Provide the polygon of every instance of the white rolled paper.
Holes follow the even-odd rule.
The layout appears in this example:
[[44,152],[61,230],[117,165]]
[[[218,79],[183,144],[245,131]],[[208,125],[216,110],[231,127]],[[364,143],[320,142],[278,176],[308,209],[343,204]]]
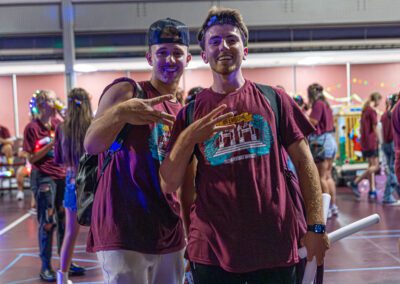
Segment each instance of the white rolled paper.
[[[342,239],[360,231],[373,225],[379,223],[381,217],[377,214],[374,214],[359,220],[343,227],[328,234],[328,238],[331,244]],[[307,263],[302,283],[307,284],[313,283],[315,276],[316,267],[316,263],[313,263],[315,259],[313,261]],[[298,253],[300,258],[303,258],[307,257],[307,251],[305,247],[300,248]],[[315,266],[314,274],[311,274],[311,267],[313,270]],[[310,266],[309,272],[307,272],[308,266]]]
[[380,219],[380,217],[378,214],[374,214],[367,217],[352,223],[332,232],[328,234],[328,238],[329,238],[331,244],[344,238],[358,232],[375,224],[379,223]]

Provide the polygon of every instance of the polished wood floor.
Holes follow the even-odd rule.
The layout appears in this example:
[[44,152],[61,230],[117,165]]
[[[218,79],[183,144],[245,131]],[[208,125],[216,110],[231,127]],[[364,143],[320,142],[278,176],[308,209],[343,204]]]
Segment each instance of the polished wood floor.
[[[400,207],[390,207],[377,203],[368,203],[365,188],[360,202],[355,202],[349,189],[341,187],[338,191],[338,203],[340,210],[339,216],[328,220],[328,232],[374,213],[378,213],[381,217],[381,222],[366,230],[333,244],[326,257],[324,283],[341,283],[360,284],[370,283],[383,284],[400,283],[400,261],[399,248],[400,228]],[[35,216],[26,215],[29,209],[29,190],[25,194],[25,200],[21,202],[15,201],[15,193],[11,194],[7,191],[0,199],[0,283],[44,283],[39,280],[38,274],[40,266],[40,260],[38,256],[37,237],[37,225]],[[102,276],[94,254],[85,253],[85,239],[87,232],[87,228],[82,228],[78,240],[74,256],[77,263],[88,268],[85,276],[71,278],[76,283],[102,283]],[[22,221],[14,227],[4,232],[5,228],[17,220]],[[53,267],[58,268],[58,255],[54,253]],[[383,188],[383,180],[378,181],[378,188]],[[379,196],[381,200],[381,191]]]

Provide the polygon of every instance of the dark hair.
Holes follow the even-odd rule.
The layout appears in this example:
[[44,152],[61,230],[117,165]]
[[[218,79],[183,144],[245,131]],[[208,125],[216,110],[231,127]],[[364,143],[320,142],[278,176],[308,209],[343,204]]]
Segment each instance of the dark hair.
[[393,109],[395,105],[396,105],[400,98],[400,91],[397,95],[396,93],[389,96],[387,100],[388,104],[388,108],[387,109],[389,116],[391,116],[392,112]]
[[382,99],[382,95],[378,92],[374,92],[370,94],[369,98],[364,104],[362,110],[363,112],[366,109],[370,102],[377,102]]
[[209,10],[206,18],[198,33],[197,38],[200,46],[203,51],[205,48],[205,33],[211,26],[219,24],[219,25],[228,24],[232,25],[236,27],[240,30],[241,35],[244,46],[247,46],[248,44],[249,33],[246,25],[245,24],[242,16],[238,10],[234,9],[219,7],[214,6]]
[[321,100],[324,101],[329,107],[329,104],[325,97],[323,93],[323,86],[317,83],[310,84],[307,90],[308,96],[308,100],[311,105],[313,105],[317,100]]
[[68,106],[66,116],[62,126],[63,133],[62,148],[63,157],[66,165],[68,166],[77,167],[80,158],[85,151],[83,145],[85,134],[92,120],[93,115],[89,97],[89,95],[83,88],[73,88],[68,95]]
[[196,95],[202,91],[203,89],[202,87],[198,86],[199,87],[194,87],[189,90],[188,95],[185,101],[185,104],[187,104],[191,101],[195,99]]
[[303,107],[304,103],[304,98],[303,100],[302,96],[298,95],[295,95],[293,98],[295,102],[296,102],[299,107]]

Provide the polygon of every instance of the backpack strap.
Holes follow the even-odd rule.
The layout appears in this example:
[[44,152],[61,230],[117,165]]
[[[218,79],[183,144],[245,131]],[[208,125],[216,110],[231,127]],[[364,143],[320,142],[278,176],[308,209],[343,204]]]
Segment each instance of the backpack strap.
[[193,123],[194,119],[194,113],[195,99],[192,99],[187,105],[185,111],[186,116],[185,123],[185,128],[189,126],[189,125]]
[[[124,126],[119,133],[114,141],[109,148],[107,152],[107,154],[104,160],[100,174],[100,178],[103,175],[106,168],[111,161],[112,156],[121,149],[125,139],[127,135],[132,127],[132,125],[128,123],[124,125]],[[136,87],[136,94],[135,98],[145,99],[147,96],[140,84],[128,78],[123,78],[126,80],[121,80],[117,82],[126,81],[130,83]]]
[[256,83],[257,84],[255,84],[257,88],[264,96],[273,110],[275,118],[276,128],[279,143],[280,141],[281,143],[280,126],[280,109],[278,106],[277,95],[274,89],[268,85],[264,85]]

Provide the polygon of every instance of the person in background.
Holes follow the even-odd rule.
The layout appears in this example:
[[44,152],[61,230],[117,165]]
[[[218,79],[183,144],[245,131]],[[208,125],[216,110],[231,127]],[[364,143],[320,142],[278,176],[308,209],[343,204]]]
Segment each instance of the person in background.
[[396,199],[393,195],[394,189],[399,190],[399,184],[397,178],[395,174],[395,151],[393,137],[392,116],[392,111],[398,100],[399,96],[396,94],[392,94],[387,98],[386,103],[386,109],[385,113],[381,116],[382,131],[383,137],[382,150],[385,154],[387,167],[387,176],[383,200],[383,204],[396,206],[400,205],[400,201]]
[[[173,129],[166,157],[160,168],[161,187],[164,192],[173,193],[181,187],[181,194],[193,198],[181,199],[191,205],[190,216],[184,218],[190,221],[187,252],[195,282],[200,284],[241,283],[295,283],[298,243],[304,234],[298,224],[305,220],[296,214],[293,201],[288,192],[282,162],[283,151],[288,151],[298,174],[307,213],[308,231],[303,240],[308,252],[308,258],[316,257],[318,264],[322,264],[325,252],[329,246],[326,236],[322,231],[313,228],[323,228],[322,199],[316,166],[313,162],[306,138],[314,129],[292,99],[282,89],[274,88],[281,111],[279,115],[280,124],[277,130],[275,114],[267,100],[254,83],[244,78],[241,67],[248,54],[248,30],[238,10],[213,7],[209,12],[199,32],[198,37],[203,61],[210,65],[213,78],[212,85],[196,95],[195,101],[184,107],[179,113]],[[188,111],[189,106],[194,106],[193,112]]]
[[363,174],[355,178],[350,184],[350,186],[357,200],[359,200],[361,195],[358,186],[359,182],[365,178],[368,178],[369,182],[369,190],[368,197],[369,201],[375,201],[377,198],[375,183],[375,174],[379,169],[379,143],[378,139],[379,135],[377,126],[378,122],[378,117],[376,109],[380,104],[382,97],[380,93],[375,92],[370,95],[368,100],[364,104],[362,110],[360,122],[362,155],[368,162],[368,168]]
[[309,109],[308,104],[305,103],[303,97],[300,95],[295,95],[293,98],[294,100],[302,111],[304,112],[302,113],[307,113],[307,112]]
[[32,120],[24,129],[23,150],[27,153],[28,161],[32,164],[31,181],[31,188],[35,196],[37,207],[37,218],[39,223],[38,234],[39,247],[41,262],[40,279],[51,282],[56,280],[56,276],[51,264],[52,247],[53,231],[57,228],[57,237],[58,253],[60,250],[64,235],[65,217],[64,209],[62,205],[65,183],[65,171],[54,162],[54,132],[56,127],[60,122],[56,117],[56,112],[54,106],[55,95],[53,91],[40,90],[35,92],[30,103],[32,111],[35,115]]
[[189,90],[187,98],[185,100],[185,105],[189,103],[191,101],[195,99],[196,95],[202,91],[203,89],[202,87],[198,86],[196,87],[194,87]]
[[189,28],[181,22],[170,18],[155,21],[148,29],[148,50],[146,54],[147,61],[152,68],[150,81],[137,82],[127,78],[119,78],[106,87],[101,96],[97,113],[87,132],[85,139],[85,148],[89,154],[99,154],[99,167],[101,167],[109,148],[125,125],[130,124],[130,128],[119,151],[114,154],[99,183],[94,200],[91,222],[87,243],[87,251],[96,253],[103,271],[105,283],[178,284],[183,282],[184,266],[183,256],[185,240],[178,198],[173,194],[164,194],[161,189],[158,173],[160,165],[164,158],[175,116],[182,107],[175,97],[178,91],[179,82],[187,65],[191,59],[189,51]]
[[[398,96],[397,102],[393,108],[392,111],[392,121],[393,133],[393,137],[395,152],[395,173],[398,181],[400,182],[400,106],[399,108],[400,102],[400,91],[397,96]],[[398,194],[400,197],[400,192],[398,189]]]
[[[60,261],[60,269],[57,273],[57,284],[63,284],[72,283],[68,278],[69,267],[71,266],[73,252],[77,236],[79,232],[79,225],[77,221],[77,199],[75,185],[75,179],[80,158],[85,152],[83,144],[86,132],[92,120],[93,115],[89,95],[83,88],[73,88],[68,95],[68,106],[66,110],[65,120],[56,128],[55,143],[55,162],[66,167],[66,184],[64,198],[64,207],[66,211],[66,224],[65,235],[61,250]],[[82,267],[81,271],[82,275],[85,271]]]
[[331,108],[323,93],[323,86],[317,83],[314,83],[308,87],[308,99],[311,106],[311,112],[309,117],[310,121],[317,130],[309,136],[310,147],[319,173],[322,191],[331,195],[331,204],[328,216],[329,217],[333,215],[337,216],[339,212],[336,202],[336,185],[332,175],[332,169],[337,150],[337,145],[334,136],[334,126],[333,113]]
[[[26,161],[25,165],[18,167],[16,174],[17,186],[17,188],[18,192],[16,197],[18,201],[20,201],[24,199],[24,180],[26,177],[30,177],[31,170],[31,166],[27,158],[29,154],[22,150],[21,149],[18,153],[18,157],[23,158],[21,159],[26,159]],[[31,209],[37,208],[36,207],[35,200],[33,195],[32,194],[31,205]],[[30,212],[34,213],[35,211],[34,209]]]

